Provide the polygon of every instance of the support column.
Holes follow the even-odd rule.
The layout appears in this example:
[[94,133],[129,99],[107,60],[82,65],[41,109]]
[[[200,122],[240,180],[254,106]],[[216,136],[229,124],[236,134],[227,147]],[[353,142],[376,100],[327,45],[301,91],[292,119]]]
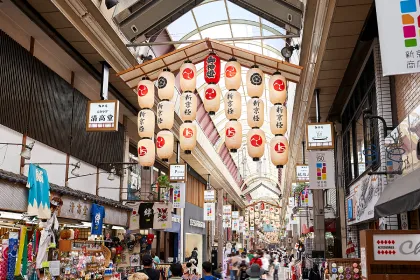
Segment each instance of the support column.
[[218,241],[218,263],[222,263],[223,265],[223,258],[224,254],[223,250],[224,246],[224,239],[223,218],[223,211],[224,193],[223,189],[219,189],[218,191],[217,189],[217,208],[216,215],[217,231],[216,233]]
[[324,203],[324,199],[323,190],[312,190],[313,194],[314,205],[313,209],[314,215],[314,231],[315,229],[314,235],[315,233],[314,240],[314,251],[322,251],[323,254],[325,254],[325,226]]

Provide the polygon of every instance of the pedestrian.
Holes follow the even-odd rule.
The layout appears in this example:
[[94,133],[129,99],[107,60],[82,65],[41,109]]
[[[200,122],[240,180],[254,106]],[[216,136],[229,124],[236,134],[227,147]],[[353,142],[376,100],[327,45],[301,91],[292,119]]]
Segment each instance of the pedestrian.
[[246,271],[249,277],[249,280],[260,280],[263,273],[263,272],[258,264],[254,264]]
[[262,253],[261,251],[257,251],[254,255],[251,261],[250,260],[250,265],[256,264],[261,267],[263,264],[261,259]]
[[159,263],[160,265],[160,259],[153,251],[151,255],[153,259],[153,268],[156,268]]
[[182,280],[183,273],[183,269],[181,264],[179,263],[174,263],[176,264],[171,264],[170,269],[171,275],[171,280]]
[[195,261],[194,265],[197,266],[198,266],[198,251],[197,247],[194,247],[193,251],[191,253],[190,262],[191,260],[195,260]]
[[238,252],[232,254],[231,261],[232,267],[231,265],[230,276],[231,280],[237,280],[238,275],[239,267],[242,261],[241,257],[240,257]]
[[203,262],[202,266],[203,272],[203,277],[199,280],[220,280],[212,274],[212,264],[210,262],[206,261],[207,262]]
[[153,265],[153,259],[151,255],[147,254],[146,254],[142,256],[142,261],[143,267],[144,265],[143,271],[149,278],[149,280],[162,280],[161,273],[157,270],[152,267]]
[[[243,260],[242,261],[239,268],[239,280],[244,280],[248,279],[249,276],[247,275],[246,270],[248,269],[248,265],[247,260]],[[245,258],[247,259],[247,257]]]

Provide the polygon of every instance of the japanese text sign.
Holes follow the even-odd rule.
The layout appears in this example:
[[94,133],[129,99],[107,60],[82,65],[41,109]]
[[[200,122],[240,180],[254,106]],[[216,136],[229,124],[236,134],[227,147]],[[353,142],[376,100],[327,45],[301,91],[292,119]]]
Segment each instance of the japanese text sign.
[[306,135],[307,139],[307,149],[309,150],[318,149],[316,150],[327,149],[333,149],[334,147],[333,127],[333,123],[308,123],[307,126],[307,131]]
[[310,189],[328,189],[335,188],[335,178],[334,155],[334,150],[326,150],[324,151],[309,151],[308,155],[309,157],[309,175]]
[[183,181],[187,181],[187,169],[185,164],[171,164],[169,170],[169,177],[170,181],[176,182]]
[[115,100],[102,100],[100,101],[89,101],[87,106],[86,127],[86,131],[94,132],[95,131],[118,131],[119,107],[119,101]]
[[308,182],[309,180],[309,166],[307,165],[296,165],[296,180],[299,182]]

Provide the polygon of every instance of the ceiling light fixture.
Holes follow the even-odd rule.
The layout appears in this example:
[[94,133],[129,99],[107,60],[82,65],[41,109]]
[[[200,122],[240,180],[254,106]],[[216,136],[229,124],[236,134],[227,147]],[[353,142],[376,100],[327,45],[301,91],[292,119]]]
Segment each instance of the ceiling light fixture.
[[105,0],[105,5],[108,10],[112,8],[118,4],[120,2],[117,0]]
[[112,167],[112,168],[107,178],[108,180],[113,181],[115,178],[116,171],[115,167]]

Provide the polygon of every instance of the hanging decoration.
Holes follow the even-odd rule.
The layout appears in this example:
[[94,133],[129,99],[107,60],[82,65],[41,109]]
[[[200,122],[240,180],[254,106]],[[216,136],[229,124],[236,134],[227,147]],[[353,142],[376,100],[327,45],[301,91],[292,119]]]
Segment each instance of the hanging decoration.
[[138,135],[142,138],[151,138],[154,136],[155,126],[155,116],[154,112],[150,109],[143,109],[139,111],[138,116]]
[[144,169],[150,169],[150,167],[154,165],[155,157],[155,145],[152,139],[150,138],[142,138],[138,143],[138,161],[140,166],[143,166]]
[[237,152],[237,150],[241,147],[242,141],[242,126],[240,122],[235,120],[231,120],[233,121],[228,121],[225,126],[225,144],[228,150],[229,148],[230,152]]
[[166,129],[170,130],[173,126],[174,122],[174,103],[170,101],[166,100],[159,102],[157,106],[157,124],[160,129]]
[[229,90],[226,94],[224,99],[225,111],[226,118],[229,120],[238,120],[241,116],[241,96],[239,92],[235,90]]
[[141,109],[150,109],[153,107],[154,103],[154,86],[153,82],[148,79],[150,78],[144,77],[143,77],[141,81],[138,84],[137,89],[138,103]]
[[195,94],[190,91],[186,91],[182,93],[180,103],[180,117],[184,122],[189,121],[193,122],[196,118],[197,108],[197,98]]
[[158,132],[156,139],[156,149],[158,157],[162,159],[164,162],[168,162],[171,157],[172,157],[174,148],[174,136],[170,131],[165,129]]
[[264,89],[264,73],[259,69],[257,65],[252,66],[248,71],[247,73],[246,80],[247,92],[250,97],[261,97],[263,93]]
[[288,161],[289,147],[287,138],[283,136],[277,135],[276,136],[272,138],[270,145],[270,155],[272,163],[278,168],[283,168],[283,167]]
[[191,61],[187,60],[183,64],[180,69],[180,87],[182,92],[189,91],[194,92],[196,89],[196,85],[197,71],[195,66]]
[[280,72],[276,72],[270,77],[269,82],[269,98],[271,103],[274,104],[283,104],[285,103],[287,99],[286,79]]
[[196,144],[197,130],[196,125],[189,121],[188,121],[184,123],[183,123],[180,128],[180,138],[179,136],[180,141],[180,145],[181,149],[185,151],[186,154],[191,154],[191,151],[195,148]]
[[266,141],[264,132],[261,129],[257,128],[253,128],[248,131],[247,136],[247,146],[248,154],[252,159],[253,157],[253,161],[259,161],[259,159],[263,156],[265,147],[265,143]]
[[259,98],[252,98],[248,101],[247,106],[247,117],[248,125],[252,128],[259,128],[263,125],[264,121],[264,101]]
[[225,83],[226,89],[231,90],[237,90],[240,88],[242,80],[241,77],[242,77],[241,70],[241,66],[239,62],[237,62],[235,58],[231,58],[226,64],[225,66],[225,70],[224,74],[225,78]]
[[219,56],[218,56],[214,53],[210,53],[204,60],[204,78],[207,84],[216,84],[220,81],[221,69],[221,61]]
[[159,75],[157,81],[158,93],[158,97],[162,100],[170,100],[174,97],[175,78],[174,74],[171,72],[169,68],[165,68]]
[[270,108],[270,126],[271,132],[275,135],[285,135],[287,131],[287,109],[284,105],[278,104],[277,104]]
[[218,84],[208,84],[205,89],[204,92],[204,97],[203,101],[205,110],[210,114],[208,115],[215,115],[215,111],[216,112],[219,110],[220,106],[221,90]]

